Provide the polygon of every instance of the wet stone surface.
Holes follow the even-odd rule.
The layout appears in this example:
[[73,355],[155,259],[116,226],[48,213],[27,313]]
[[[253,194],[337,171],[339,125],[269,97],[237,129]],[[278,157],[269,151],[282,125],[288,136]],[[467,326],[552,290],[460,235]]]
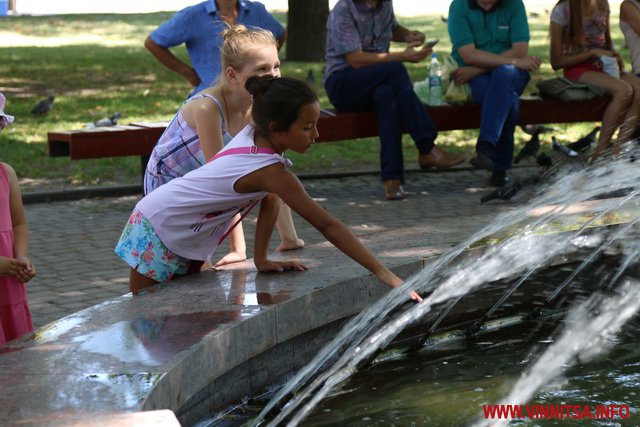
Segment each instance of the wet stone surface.
[[[203,389],[212,375],[219,375],[276,344],[337,318],[352,315],[388,290],[374,281],[358,281],[367,272],[324,241],[324,237],[296,216],[297,231],[308,245],[302,250],[273,256],[280,258],[295,258],[311,267],[303,273],[257,274],[251,262],[240,263],[222,272],[211,271],[163,285],[136,298],[128,294],[128,267],[111,252],[137,197],[123,197],[28,205],[26,209],[31,231],[31,254],[40,274],[27,286],[37,332],[0,350],[0,398],[4,403],[3,418],[15,421],[46,418],[50,412],[62,411],[77,419],[88,412],[100,414],[167,407],[177,408]],[[373,253],[390,266],[414,265],[455,245],[498,214],[518,206],[518,201],[480,204],[479,197],[487,192],[485,172],[463,171],[458,172],[409,174],[406,187],[411,197],[397,203],[381,199],[381,185],[376,176],[304,181],[308,192],[333,214],[345,222]],[[251,255],[256,213],[245,221],[245,234]],[[144,400],[154,392],[146,408]]]

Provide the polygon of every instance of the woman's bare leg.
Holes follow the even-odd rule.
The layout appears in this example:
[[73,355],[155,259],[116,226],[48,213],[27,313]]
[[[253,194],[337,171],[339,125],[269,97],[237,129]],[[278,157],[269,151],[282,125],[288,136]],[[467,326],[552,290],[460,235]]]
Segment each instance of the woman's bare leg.
[[158,282],[143,275],[139,273],[131,267],[130,272],[130,290],[134,295],[138,294],[141,290],[154,285],[160,282]]
[[298,237],[293,221],[290,207],[281,201],[280,204],[279,212],[276,223],[281,239],[281,244],[275,249],[278,251],[286,251],[298,249],[304,247],[304,241]]
[[604,73],[596,72],[585,72],[578,81],[602,87],[611,98],[602,118],[602,124],[597,144],[593,156],[596,157],[602,155],[609,145],[615,132],[623,124],[630,103],[633,98],[633,89],[629,83],[620,79],[617,79]]
[[629,73],[623,73],[621,77],[623,80],[630,84],[633,90],[633,96],[618,135],[618,139],[616,143],[616,150],[620,149],[621,145],[632,139],[635,131],[640,123],[640,78],[633,74]]

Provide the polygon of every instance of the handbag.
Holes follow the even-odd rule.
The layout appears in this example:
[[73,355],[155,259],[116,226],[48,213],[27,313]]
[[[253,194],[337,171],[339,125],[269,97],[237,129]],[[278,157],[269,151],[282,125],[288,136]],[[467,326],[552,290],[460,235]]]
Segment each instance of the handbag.
[[549,99],[557,99],[565,102],[580,101],[586,101],[604,95],[605,91],[601,87],[573,81],[563,77],[557,77],[539,81],[536,84],[542,98]]

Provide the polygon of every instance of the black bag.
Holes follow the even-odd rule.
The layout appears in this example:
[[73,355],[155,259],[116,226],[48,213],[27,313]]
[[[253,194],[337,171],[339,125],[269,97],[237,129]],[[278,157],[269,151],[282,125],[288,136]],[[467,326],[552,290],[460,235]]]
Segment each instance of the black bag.
[[602,96],[606,93],[601,87],[583,83],[576,82],[562,77],[558,77],[539,81],[536,84],[542,98],[549,99],[557,99],[565,102],[580,101],[584,101],[592,99],[596,97]]

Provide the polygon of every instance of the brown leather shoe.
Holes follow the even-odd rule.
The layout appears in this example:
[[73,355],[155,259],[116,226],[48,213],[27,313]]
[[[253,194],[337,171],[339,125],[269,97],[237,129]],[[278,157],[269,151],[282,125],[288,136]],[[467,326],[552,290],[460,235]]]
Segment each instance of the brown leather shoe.
[[421,169],[427,169],[433,167],[440,170],[447,169],[463,162],[465,158],[461,155],[457,154],[450,154],[445,152],[436,146],[434,146],[429,154],[423,155],[424,154],[419,155],[419,165]]
[[404,190],[399,180],[391,179],[389,180],[384,180],[383,185],[384,183],[384,195],[387,200],[400,200],[406,198],[407,194]]

